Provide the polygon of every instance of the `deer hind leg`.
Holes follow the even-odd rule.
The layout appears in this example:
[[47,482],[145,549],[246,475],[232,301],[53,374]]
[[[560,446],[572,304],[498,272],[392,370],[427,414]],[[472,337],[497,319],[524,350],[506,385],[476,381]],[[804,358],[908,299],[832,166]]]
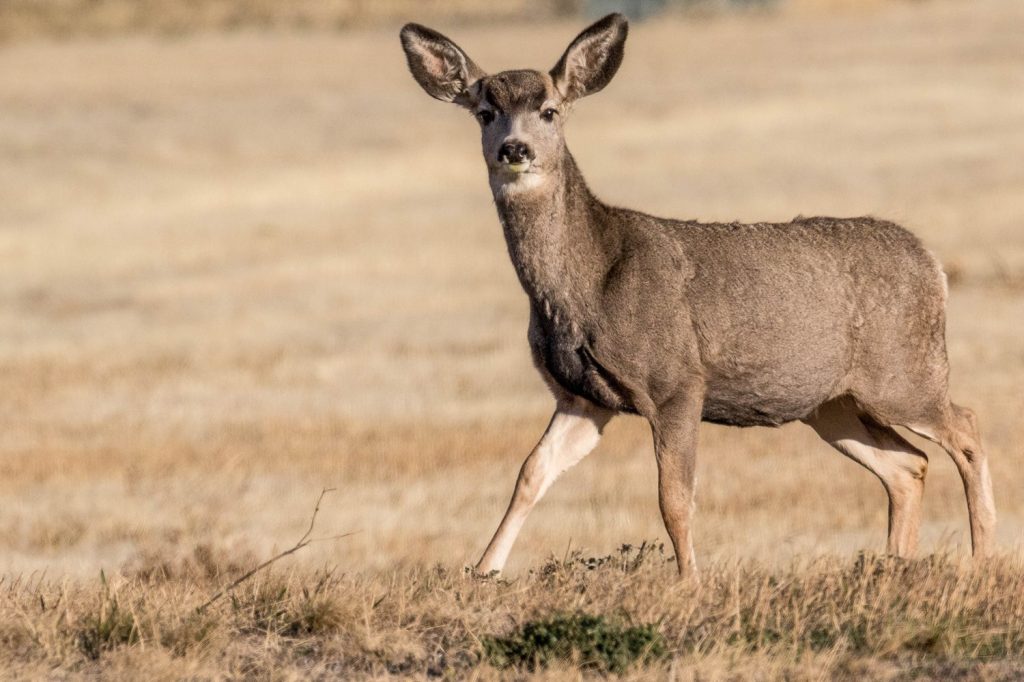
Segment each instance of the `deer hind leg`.
[[937,424],[905,424],[914,432],[937,443],[947,452],[954,462],[962,479],[969,513],[973,555],[978,558],[990,555],[993,546],[996,517],[991,478],[986,455],[982,446],[975,414],[970,409],[949,403]]
[[559,475],[576,464],[592,451],[599,441],[602,430],[612,416],[611,412],[580,398],[566,398],[561,400],[543,436],[522,465],[509,506],[496,532],[476,567],[477,573],[486,574],[503,569],[513,545],[529,513]]
[[889,516],[887,552],[902,557],[911,556],[916,549],[921,518],[921,509],[928,462],[926,455],[904,439],[890,427],[883,426],[858,410],[852,401],[840,399],[823,405],[810,417],[805,420],[822,438],[840,452],[868,469],[879,478],[889,498]]

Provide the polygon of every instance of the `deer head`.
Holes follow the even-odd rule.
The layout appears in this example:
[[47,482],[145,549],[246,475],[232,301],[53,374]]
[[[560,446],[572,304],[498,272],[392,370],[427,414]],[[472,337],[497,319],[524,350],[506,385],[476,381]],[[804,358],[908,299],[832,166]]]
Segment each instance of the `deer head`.
[[480,125],[483,153],[493,188],[527,188],[539,186],[560,172],[565,155],[564,124],[574,102],[582,97],[598,92],[608,84],[621,64],[628,27],[626,19],[620,14],[611,14],[591,25],[575,38],[552,69],[548,73],[526,69],[505,71],[489,76],[455,43],[438,32],[417,24],[408,24],[401,30],[401,40],[412,75],[427,93],[440,100],[454,103],[472,112]]

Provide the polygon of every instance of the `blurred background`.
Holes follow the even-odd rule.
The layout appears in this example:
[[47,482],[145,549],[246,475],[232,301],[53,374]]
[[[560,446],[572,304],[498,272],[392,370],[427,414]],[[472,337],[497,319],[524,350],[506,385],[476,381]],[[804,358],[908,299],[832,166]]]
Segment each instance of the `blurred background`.
[[[520,463],[545,426],[554,403],[532,367],[526,343],[527,304],[510,265],[489,192],[475,124],[464,112],[426,97],[407,73],[396,30],[404,21],[422,21],[451,36],[485,69],[549,68],[590,17],[621,8],[634,16],[624,64],[609,88],[577,106],[566,135],[591,187],[606,201],[668,216],[709,220],[788,220],[796,215],[877,215],[914,229],[944,262],[951,281],[948,334],[954,398],[978,411],[995,478],[1002,550],[1019,552],[1024,519],[1024,231],[1024,4],[1013,0],[883,0],[481,1],[3,0],[0,17],[0,572],[78,576],[204,561],[241,562],[290,545],[304,531],[317,493],[328,486],[318,532],[358,534],[305,549],[295,561],[369,571],[416,563],[469,564],[479,556],[504,510]],[[705,427],[701,437],[696,543],[699,562],[747,557],[774,563],[805,555],[885,548],[886,499],[879,483],[796,424],[773,430]],[[596,452],[554,486],[524,529],[509,568],[517,571],[570,547],[601,555],[626,542],[663,539],[649,434],[640,420],[620,417]],[[944,454],[931,447],[922,550],[966,551],[966,510],[955,470]]]
[[0,35],[8,39],[35,36],[115,35],[130,32],[177,34],[205,30],[234,30],[244,28],[299,30],[332,30],[405,23],[410,16],[456,23],[492,23],[506,21],[542,22],[570,18],[596,18],[611,12],[622,12],[635,21],[672,13],[696,17],[743,11],[872,9],[892,0],[508,0],[498,3],[481,0],[292,0],[285,2],[270,0],[6,0],[0,7]]

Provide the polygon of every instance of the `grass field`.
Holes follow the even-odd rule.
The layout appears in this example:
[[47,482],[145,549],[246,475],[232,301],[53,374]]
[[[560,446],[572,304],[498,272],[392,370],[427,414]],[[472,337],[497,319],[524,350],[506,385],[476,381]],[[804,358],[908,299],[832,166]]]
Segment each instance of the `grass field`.
[[[878,215],[910,226],[940,256],[950,273],[949,342],[954,398],[978,411],[989,452],[1000,516],[998,561],[973,569],[960,564],[969,545],[962,489],[951,461],[931,446],[920,563],[897,563],[872,557],[884,547],[887,502],[878,481],[801,428],[702,431],[695,543],[705,586],[676,585],[657,551],[638,561],[620,545],[663,541],[649,433],[637,419],[619,418],[595,453],[556,484],[531,517],[513,553],[507,582],[475,582],[461,570],[477,558],[501,516],[521,461],[546,424],[553,403],[528,359],[526,308],[495,217],[472,119],[425,96],[407,74],[395,30],[202,33],[187,36],[21,41],[0,46],[0,421],[0,667],[28,676],[133,675],[266,678],[403,675],[498,676],[485,643],[552,614],[585,611],[621,624],[655,624],[650,666],[626,675],[688,678],[924,675],[1010,680],[1024,672],[1021,549],[1024,531],[1024,162],[1024,5],[1007,0],[937,1],[847,11],[668,20],[633,26],[625,63],[610,88],[576,107],[568,142],[595,191],[606,200],[659,214],[713,220],[787,220],[797,214]],[[557,21],[540,25],[466,26],[448,31],[484,68],[549,67],[581,25]],[[310,545],[198,616],[192,610],[231,578],[299,539],[325,486],[316,535],[355,534]],[[551,676],[580,673],[572,658],[555,662]],[[583,557],[615,557],[590,571]]]

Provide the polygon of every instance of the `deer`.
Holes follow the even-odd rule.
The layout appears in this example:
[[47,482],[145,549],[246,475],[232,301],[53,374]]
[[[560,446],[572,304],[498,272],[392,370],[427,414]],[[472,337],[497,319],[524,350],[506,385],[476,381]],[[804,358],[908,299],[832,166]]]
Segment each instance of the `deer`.
[[589,188],[564,139],[565,123],[576,101],[606,88],[622,63],[629,22],[620,14],[609,14],[580,32],[549,72],[521,68],[488,75],[457,44],[435,30],[411,22],[401,29],[400,39],[411,75],[428,95],[468,110],[478,120],[490,187],[514,269],[529,300],[528,340],[533,362],[555,399],[555,409],[547,428],[522,465],[507,510],[475,569],[481,575],[500,574],[531,510],[560,475],[592,452],[613,415],[637,414],[649,423],[655,449],[659,506],[680,576],[697,576],[691,524],[695,501],[695,464],[700,422],[745,427],[804,422],[831,446],[878,477],[888,496],[887,553],[908,558],[917,548],[928,456],[896,431],[897,426],[940,445],[954,461],[965,490],[973,557],[984,557],[992,552],[996,516],[991,478],[975,414],[949,400],[945,323],[947,279],[937,259],[907,228],[874,217],[797,217],[786,223],[724,223],[668,219],[602,203]]

